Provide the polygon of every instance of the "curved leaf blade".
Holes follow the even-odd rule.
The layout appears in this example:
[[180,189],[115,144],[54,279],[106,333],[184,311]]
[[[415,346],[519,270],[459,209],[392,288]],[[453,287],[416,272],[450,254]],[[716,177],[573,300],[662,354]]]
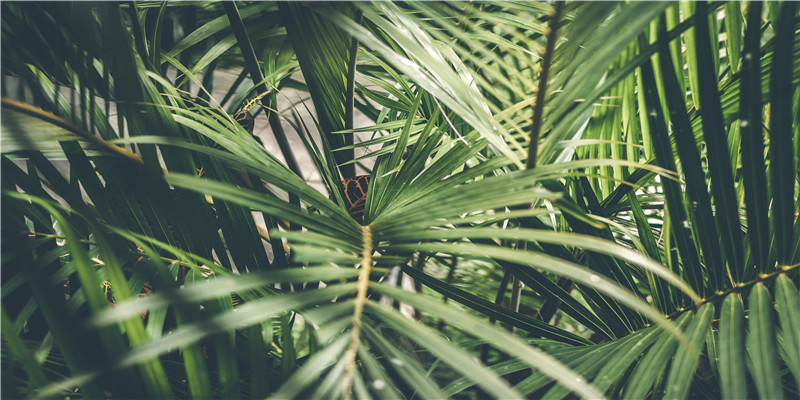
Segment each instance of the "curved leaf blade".
[[[667,379],[664,397],[672,399],[683,399],[687,398],[691,386],[691,382],[699,363],[699,357],[691,354],[684,348],[679,348],[673,360]],[[699,354],[707,337],[714,314],[714,306],[711,304],[705,304],[699,308],[686,330],[686,334],[693,348],[697,350],[697,354]]]
[[719,360],[720,386],[723,398],[743,398],[747,397],[745,360],[746,356],[744,340],[746,333],[744,326],[744,309],[742,301],[738,294],[730,294],[724,300],[720,311],[719,340]]
[[797,288],[788,276],[781,274],[776,279],[775,291],[776,309],[780,323],[783,337],[782,346],[785,351],[785,355],[784,360],[794,376],[795,382],[800,383],[800,295]]
[[746,340],[746,344],[750,360],[749,369],[760,398],[777,399],[783,399],[783,392],[778,365],[778,359],[776,345],[776,336],[772,305],[772,300],[767,289],[764,284],[759,282],[753,288],[750,293],[749,304],[749,333]]

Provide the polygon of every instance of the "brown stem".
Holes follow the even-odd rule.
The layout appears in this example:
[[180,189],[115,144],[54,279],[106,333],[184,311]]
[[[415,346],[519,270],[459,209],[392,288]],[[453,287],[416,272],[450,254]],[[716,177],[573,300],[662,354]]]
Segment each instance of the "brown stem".
[[361,328],[363,308],[367,300],[367,294],[369,287],[369,280],[372,267],[372,255],[373,251],[372,242],[372,235],[370,226],[364,226],[362,229],[362,253],[361,268],[358,279],[358,283],[356,297],[354,303],[354,309],[352,318],[351,337],[350,343],[343,356],[345,360],[346,364],[344,375],[342,379],[342,398],[350,398],[356,365],[356,357],[361,340]]
[[62,128],[106,150],[143,165],[143,160],[139,155],[131,152],[125,148],[108,143],[101,138],[76,126],[70,122],[64,119],[42,109],[28,104],[3,97],[2,100],[2,106],[34,117],[58,127]]
[[534,107],[533,125],[530,137],[529,151],[526,168],[531,169],[535,167],[538,150],[538,144],[541,133],[542,123],[550,69],[552,63],[555,46],[557,39],[557,34],[561,19],[564,5],[564,1],[557,1],[550,22],[545,53],[542,62],[542,67],[536,100]]
[[788,266],[784,266],[769,274],[761,274],[758,278],[746,283],[740,283],[733,287],[725,291],[716,292],[716,294],[684,308],[681,308],[665,317],[672,320],[674,320],[685,312],[695,310],[704,304],[711,303],[715,303],[723,299],[728,295],[732,293],[740,293],[753,286],[758,283],[762,283],[773,279],[782,274],[787,274],[800,268],[800,263]]

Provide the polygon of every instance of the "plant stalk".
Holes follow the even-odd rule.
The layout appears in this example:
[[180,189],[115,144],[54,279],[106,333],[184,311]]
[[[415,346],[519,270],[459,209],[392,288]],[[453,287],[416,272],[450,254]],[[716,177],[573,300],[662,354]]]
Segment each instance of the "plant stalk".
[[142,158],[137,154],[131,152],[125,148],[108,143],[99,137],[76,126],[70,122],[64,119],[42,109],[22,102],[3,97],[1,101],[3,106],[28,115],[54,125],[70,132],[110,152],[118,155],[142,165],[144,164]]
[[[354,89],[356,69],[356,64],[359,42],[357,38],[353,37],[349,51],[350,57],[348,61],[345,104],[345,112],[344,129],[349,130],[354,128]],[[355,164],[350,164],[339,167],[343,178],[348,178],[356,176],[355,168]],[[344,146],[350,146],[354,144],[354,134],[346,134],[344,137]],[[348,150],[341,150],[342,157],[352,160],[354,157],[354,149]],[[361,17],[361,11],[357,11],[357,16],[353,19],[359,24]]]
[[556,1],[554,11],[550,22],[545,53],[543,57],[538,90],[534,110],[533,123],[529,145],[529,152],[526,164],[527,169],[535,168],[538,151],[538,144],[541,133],[546,95],[548,87],[549,74],[556,42],[558,38],[557,34],[562,16],[564,1]]
[[[542,62],[542,66],[536,100],[534,106],[533,124],[529,144],[529,152],[526,164],[526,169],[531,169],[535,168],[537,159],[539,141],[541,134],[546,96],[548,85],[550,68],[553,62],[553,55],[558,36],[564,5],[564,1],[557,1],[555,4],[553,14],[550,21],[545,52]],[[512,307],[517,313],[519,310],[519,303],[521,296],[522,285],[518,278],[514,276],[512,288]],[[546,301],[543,307],[552,308],[552,304]],[[524,226],[526,223],[524,219],[521,222]]]
[[372,240],[371,227],[368,225],[362,227],[362,257],[352,320],[351,337],[350,343],[344,355],[346,365],[342,383],[343,384],[342,397],[346,399],[350,397],[355,369],[356,357],[360,343],[361,318],[366,301],[367,294],[369,287],[369,281],[372,264]]

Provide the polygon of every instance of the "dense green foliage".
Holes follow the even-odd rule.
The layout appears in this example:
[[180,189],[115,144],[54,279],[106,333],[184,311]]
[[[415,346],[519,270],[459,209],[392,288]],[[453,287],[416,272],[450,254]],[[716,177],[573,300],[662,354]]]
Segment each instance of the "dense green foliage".
[[[798,3],[514,2],[305,3],[245,2],[24,3],[2,2],[2,397],[7,398],[488,398],[703,398],[800,398],[800,32]],[[340,182],[359,172],[371,175],[363,217],[350,216]],[[232,87],[214,87],[222,70],[239,74]],[[277,142],[272,153],[251,135],[252,116],[258,133]],[[286,106],[283,100],[291,91],[308,100]],[[372,121],[368,126],[354,126],[356,113]]]

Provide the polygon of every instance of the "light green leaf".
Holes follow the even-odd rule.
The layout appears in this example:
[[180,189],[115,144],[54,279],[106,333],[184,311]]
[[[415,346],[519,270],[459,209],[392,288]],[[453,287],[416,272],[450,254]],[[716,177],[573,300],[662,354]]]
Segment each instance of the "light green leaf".
[[[679,399],[683,399],[687,397],[691,386],[691,382],[699,363],[699,357],[691,353],[685,348],[679,348],[675,355],[667,379],[664,397],[668,398]],[[701,352],[709,330],[714,313],[714,306],[711,304],[705,304],[698,309],[689,325],[686,329],[686,335],[693,348],[697,350],[697,355]]]
[[792,372],[796,382],[800,382],[800,295],[797,288],[788,276],[781,274],[776,279],[775,291],[776,309],[781,326],[782,336],[781,346],[785,351],[784,361]]
[[746,356],[744,344],[744,340],[746,333],[744,326],[744,312],[741,297],[737,294],[730,294],[724,299],[720,312],[719,339],[719,356],[720,386],[724,398],[747,398],[745,367]]
[[772,300],[765,286],[759,282],[753,288],[750,293],[749,304],[749,331],[746,341],[747,350],[751,362],[748,366],[760,398],[783,399],[783,393],[778,366],[778,360],[776,346],[776,330],[773,317]]

